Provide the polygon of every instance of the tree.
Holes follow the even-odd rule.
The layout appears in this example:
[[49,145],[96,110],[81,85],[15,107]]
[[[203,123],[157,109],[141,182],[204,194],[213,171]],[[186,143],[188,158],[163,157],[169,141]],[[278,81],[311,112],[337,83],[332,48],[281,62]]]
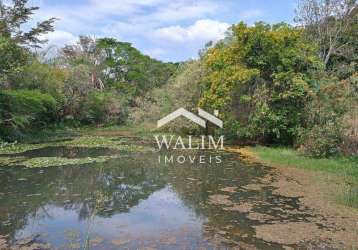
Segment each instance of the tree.
[[39,7],[27,7],[28,0],[13,0],[12,5],[8,5],[4,4],[2,0],[0,0],[0,36],[5,37],[11,38],[16,44],[29,46],[32,47],[41,47],[39,46],[47,41],[44,39],[40,39],[41,35],[54,31],[53,25],[56,19],[57,18],[51,18],[47,20],[40,22],[36,26],[25,32],[21,30],[21,26],[30,20],[35,11],[39,9]]
[[[176,73],[163,86],[153,89],[146,94],[138,107],[134,108],[131,117],[134,123],[139,124],[154,125],[159,118],[177,109],[182,107],[193,112],[197,112],[197,106],[201,93],[201,82],[206,73],[201,61],[199,59],[194,61],[189,61],[180,65]],[[192,131],[197,126],[193,125],[185,120],[180,120],[184,122],[177,121],[166,127],[168,129],[182,132],[184,127]]]
[[72,45],[66,45],[62,50],[62,54],[66,62],[69,62],[71,66],[82,64],[87,66],[90,70],[90,76],[93,87],[100,90],[104,89],[104,84],[102,80],[103,75],[105,55],[101,49],[97,46],[96,39],[88,36],[80,36],[79,40],[76,44]]
[[351,41],[342,39],[352,25],[356,24],[358,19],[357,18],[358,10],[356,0],[301,0],[296,11],[297,13],[295,21],[304,27],[308,38],[317,43],[319,47],[319,55],[325,66],[328,64],[332,55],[345,55],[349,54],[352,47]]
[[9,85],[8,78],[9,74],[17,75],[21,71],[23,66],[30,62],[32,57],[30,52],[27,47],[41,47],[39,46],[47,41],[40,39],[40,36],[49,32],[53,31],[53,25],[55,18],[49,19],[37,24],[36,26],[25,32],[21,30],[21,26],[30,20],[31,16],[39,7],[27,7],[27,0],[13,0],[11,5],[7,4],[0,0],[0,50],[1,54],[0,63],[0,84],[6,87],[10,87]]
[[177,66],[177,65],[170,63],[165,63],[151,58],[143,54],[137,49],[133,47],[130,43],[118,41],[112,38],[102,38],[97,41],[98,47],[102,49],[105,55],[106,75],[105,74],[106,80],[110,85],[116,85],[119,90],[126,93],[134,98],[144,94],[155,87],[159,87],[165,84],[168,79],[172,76]]
[[0,37],[0,87],[9,87],[8,79],[8,75],[14,73],[16,74],[21,71],[21,67],[27,63],[29,56],[26,50],[15,44],[11,39],[4,37]]
[[77,118],[82,116],[82,112],[81,103],[85,100],[86,96],[90,94],[94,89],[94,87],[90,80],[89,76],[91,71],[88,66],[81,64],[72,67],[69,69],[69,73],[67,78],[64,84],[64,92],[65,98],[63,107],[62,116],[65,117]]
[[227,122],[226,128],[235,127],[230,133],[237,131],[235,136],[246,137],[266,142],[292,143],[302,118],[302,110],[307,99],[307,94],[310,90],[310,72],[321,66],[314,47],[311,43],[307,43],[302,37],[302,31],[286,24],[270,25],[263,23],[257,23],[252,28],[243,23],[232,26],[231,37],[211,48],[203,58],[207,70],[207,74],[203,81],[205,90],[199,104],[209,110],[218,109]]
[[163,85],[173,73],[176,67],[175,64],[161,62],[144,55],[129,43],[118,41],[112,38],[105,38],[97,39],[85,36],[81,36],[77,44],[65,46],[62,50],[62,56],[65,61],[65,65],[72,66],[82,64],[87,65],[91,71],[91,80],[95,88],[99,89],[103,89],[105,85],[109,87],[115,87],[120,91],[128,95],[132,98],[145,94],[150,89]]

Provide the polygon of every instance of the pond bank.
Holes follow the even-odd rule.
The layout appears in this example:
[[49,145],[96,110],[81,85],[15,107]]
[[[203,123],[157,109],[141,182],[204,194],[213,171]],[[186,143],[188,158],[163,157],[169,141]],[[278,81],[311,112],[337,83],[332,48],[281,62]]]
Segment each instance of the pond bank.
[[[337,175],[339,169],[333,168],[341,159],[328,160],[310,159],[299,155],[292,150],[288,149],[275,149],[263,147],[254,148],[250,147],[243,148],[229,148],[229,152],[237,152],[248,162],[258,162],[274,168],[277,177],[261,181],[265,185],[252,187],[251,188],[258,191],[266,185],[274,187],[273,193],[287,197],[298,197],[302,205],[317,215],[315,219],[311,221],[292,223],[276,223],[268,225],[261,225],[256,228],[256,236],[268,241],[286,244],[296,242],[303,239],[308,240],[318,238],[322,241],[343,242],[347,243],[343,248],[354,249],[358,248],[358,209],[346,206],[349,205],[356,205],[356,203],[349,203],[344,205],[338,204],[348,200],[352,202],[347,195],[353,195],[350,193],[346,195],[346,185],[357,185],[355,173],[350,173],[349,180],[343,175]],[[345,165],[338,165],[346,171],[357,171],[357,169],[350,169],[353,165],[347,160]],[[329,229],[321,230],[316,226],[319,225]],[[269,157],[275,152],[275,157]],[[337,249],[343,247],[336,245]],[[326,165],[327,169],[323,171]]]
[[[332,173],[323,174],[319,171],[310,171],[297,167],[289,167],[265,162],[255,150],[274,152],[272,148],[227,148],[228,152],[221,151],[224,165],[208,165],[176,164],[170,166],[158,164],[154,141],[149,133],[142,136],[137,133],[113,130],[92,130],[67,139],[33,144],[20,143],[0,150],[0,181],[5,184],[0,194],[0,216],[4,216],[0,234],[0,246],[12,241],[11,247],[15,249],[44,243],[41,249],[45,249],[47,243],[51,244],[50,248],[86,245],[87,223],[92,223],[94,230],[90,239],[100,243],[92,249],[117,249],[119,244],[131,248],[146,246],[157,248],[168,246],[179,249],[185,247],[179,243],[191,240],[186,247],[201,246],[206,249],[239,246],[243,249],[294,249],[298,248],[325,249],[356,249],[358,240],[358,210],[337,204],[332,194],[338,190],[342,180]],[[288,149],[277,153],[277,158],[288,161],[294,158],[302,165],[304,161]],[[30,241],[22,236],[35,236],[39,237],[24,246],[18,244]],[[60,218],[68,216],[67,223],[62,223]],[[56,239],[49,238],[48,228],[52,228],[50,234]],[[137,220],[144,215],[148,220]],[[33,229],[27,225],[38,225]],[[182,220],[175,220],[179,214]],[[103,227],[111,229],[104,232]],[[30,216],[37,213],[42,216]],[[164,233],[164,238],[158,237]]]
[[340,204],[351,207],[358,208],[358,156],[352,156],[348,157],[340,156],[329,158],[315,158],[307,157],[302,155],[294,149],[278,147],[268,147],[259,146],[246,148],[246,154],[249,154],[254,157],[258,161],[267,165],[286,168],[289,167],[315,172],[318,179],[325,179],[325,182],[330,184],[335,183],[337,189],[334,189],[330,197]]

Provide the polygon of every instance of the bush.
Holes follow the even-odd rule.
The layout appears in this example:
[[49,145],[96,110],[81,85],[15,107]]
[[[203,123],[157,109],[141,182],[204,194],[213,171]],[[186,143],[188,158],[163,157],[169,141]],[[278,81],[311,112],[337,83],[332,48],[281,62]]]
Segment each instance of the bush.
[[228,140],[237,141],[240,143],[246,143],[251,140],[252,136],[250,132],[248,127],[244,125],[240,122],[234,119],[230,119],[226,121],[225,120],[225,125],[222,131],[218,131],[219,134],[224,134],[226,139]]
[[302,150],[307,154],[318,157],[327,157],[338,153],[351,154],[355,154],[356,150],[356,125],[357,103],[358,93],[357,82],[354,75],[349,79],[338,81],[334,78],[329,78],[327,82],[322,82],[319,90],[311,96],[311,100],[306,104],[305,111],[305,128],[300,130],[298,141]]
[[115,93],[116,92],[112,92],[106,91],[108,92],[93,92],[88,95],[85,100],[82,104],[83,113],[84,115],[81,120],[88,123],[105,123],[112,122],[123,123],[127,116],[127,109],[128,103],[125,97]]
[[9,82],[12,88],[16,89],[20,89],[39,90],[45,93],[47,93],[59,100],[62,99],[64,83],[66,76],[67,71],[53,65],[41,63],[35,58],[27,65],[22,67],[22,71],[19,73],[13,73],[9,75]]
[[305,129],[301,131],[299,138],[300,144],[301,145],[300,150],[306,154],[315,157],[327,157],[339,154],[341,151],[341,147],[343,140],[343,136],[342,128],[336,123],[331,122],[324,125],[316,125],[309,129]]
[[57,109],[57,104],[55,99],[51,95],[42,93],[40,91],[20,90],[2,90],[0,93],[0,137],[1,137],[7,140],[14,140],[21,136],[21,132],[27,129],[42,127],[56,119]]

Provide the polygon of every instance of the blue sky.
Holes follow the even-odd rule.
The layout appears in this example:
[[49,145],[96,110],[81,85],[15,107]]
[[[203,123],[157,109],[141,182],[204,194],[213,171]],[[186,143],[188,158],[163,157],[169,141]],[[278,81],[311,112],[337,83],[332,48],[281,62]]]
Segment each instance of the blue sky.
[[29,0],[29,4],[39,6],[40,10],[35,14],[33,23],[51,17],[56,17],[60,19],[56,23],[56,31],[45,36],[49,39],[49,45],[61,46],[75,42],[79,35],[91,35],[97,37],[114,37],[122,41],[130,42],[144,53],[161,60],[168,61],[181,61],[197,57],[198,50],[211,40],[216,41],[223,38],[225,32],[230,25],[242,21],[252,24],[257,21],[264,21],[270,23],[284,21],[292,23],[296,0],[172,0],[54,0]]

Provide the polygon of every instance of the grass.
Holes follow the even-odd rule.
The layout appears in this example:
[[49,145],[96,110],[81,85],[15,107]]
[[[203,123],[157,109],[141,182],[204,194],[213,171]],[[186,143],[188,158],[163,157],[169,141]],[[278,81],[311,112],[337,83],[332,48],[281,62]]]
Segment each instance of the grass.
[[336,196],[338,202],[348,206],[358,208],[358,156],[347,157],[339,156],[331,158],[325,158],[323,159],[307,157],[302,155],[294,149],[278,147],[268,147],[258,146],[256,147],[249,147],[250,151],[254,153],[261,161],[270,165],[283,166],[287,166],[299,168],[314,171],[319,171],[323,173],[327,173],[334,174],[339,182],[341,187]]

